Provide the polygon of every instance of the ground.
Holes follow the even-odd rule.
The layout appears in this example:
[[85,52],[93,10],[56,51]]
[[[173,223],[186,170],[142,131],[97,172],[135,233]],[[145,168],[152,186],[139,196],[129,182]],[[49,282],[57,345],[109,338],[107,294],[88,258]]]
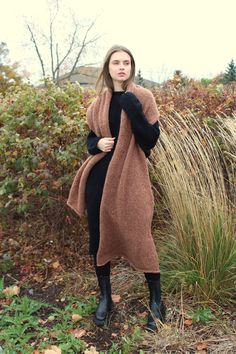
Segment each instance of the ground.
[[[90,307],[81,321],[63,329],[63,331],[73,333],[81,337],[88,349],[92,346],[96,348],[98,353],[116,354],[169,353],[236,353],[236,336],[235,309],[233,305],[221,306],[211,302],[203,303],[198,303],[186,293],[177,293],[167,294],[163,288],[163,298],[167,307],[167,319],[164,325],[158,323],[158,330],[154,332],[147,331],[146,322],[148,311],[148,292],[143,274],[133,271],[125,260],[121,259],[112,263],[112,272],[111,277],[113,297],[115,302],[115,307],[106,326],[99,328],[93,322],[94,302],[91,306],[91,297],[98,300],[99,294],[91,258],[86,255],[86,245],[81,246],[76,255],[69,245],[65,245],[62,250],[51,238],[34,241],[27,236],[20,238],[16,237],[7,238],[2,235],[2,244],[3,248],[0,254],[1,277],[4,278],[4,288],[15,285],[20,288],[19,299],[25,296],[33,300],[43,301],[49,304],[48,308],[43,307],[38,310],[37,314],[47,334],[45,339],[34,337],[31,341],[32,348],[36,350],[35,354],[42,353],[36,351],[42,340],[53,339],[57,344],[57,332],[52,328],[58,328],[63,318],[51,316],[52,308],[62,311],[65,318],[66,312],[70,313],[76,312],[83,301],[90,301]],[[0,297],[0,313],[2,313],[4,306],[9,300]],[[71,325],[67,317],[65,326]],[[204,307],[202,312],[197,312],[200,307]],[[70,351],[67,353],[76,353],[79,351]],[[14,353],[26,353],[19,351]],[[0,349],[2,344],[0,340]],[[6,254],[10,259],[6,258]]]

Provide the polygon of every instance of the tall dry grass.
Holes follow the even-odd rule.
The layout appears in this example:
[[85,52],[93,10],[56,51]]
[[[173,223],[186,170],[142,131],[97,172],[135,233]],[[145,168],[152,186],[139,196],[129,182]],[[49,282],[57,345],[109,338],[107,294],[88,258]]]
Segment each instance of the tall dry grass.
[[163,194],[163,198],[170,215],[168,230],[163,242],[161,257],[162,278],[168,289],[175,289],[180,287],[187,292],[201,299],[216,300],[234,300],[236,284],[236,252],[235,221],[236,133],[236,117],[218,117],[210,128],[206,122],[199,126],[199,122],[191,112],[186,118],[175,112],[173,114],[162,118],[161,138],[152,156],[152,173],[155,180],[158,180]]

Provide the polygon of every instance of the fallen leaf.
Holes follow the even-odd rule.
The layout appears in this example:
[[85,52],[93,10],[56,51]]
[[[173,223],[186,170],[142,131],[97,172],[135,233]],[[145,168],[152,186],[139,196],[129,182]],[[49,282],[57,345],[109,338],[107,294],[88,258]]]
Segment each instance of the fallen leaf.
[[205,342],[198,342],[196,345],[196,349],[199,351],[201,351],[207,349],[207,343]]
[[33,278],[35,281],[40,283],[44,280],[43,276],[39,275],[36,274]]
[[111,336],[113,337],[117,337],[117,334],[116,333],[112,333]]
[[9,296],[18,295],[19,295],[20,291],[20,287],[19,287],[15,285],[15,286],[5,288],[3,291],[4,294]]
[[191,326],[193,322],[192,319],[186,319],[185,318],[184,323],[186,326]]
[[59,261],[56,261],[52,263],[52,267],[55,269],[57,269],[61,266],[60,265]]
[[72,321],[75,322],[80,321],[82,318],[82,316],[78,314],[72,314]]
[[121,297],[120,295],[112,294],[112,298],[113,302],[118,303],[120,301]]
[[96,351],[96,347],[91,346],[89,349],[84,351],[84,354],[98,354],[100,353]]
[[48,321],[50,321],[50,322],[55,320],[55,317],[51,315],[48,317]]
[[54,346],[52,346],[44,351],[43,354],[61,354],[61,349],[59,347],[52,345]]
[[124,324],[123,329],[126,330],[127,330],[129,326],[127,325],[129,324]]
[[40,354],[39,350],[35,350],[31,353],[34,354]]
[[74,335],[76,339],[77,338],[80,338],[86,334],[86,330],[82,329],[73,329],[69,330],[69,333]]
[[9,306],[12,302],[14,300],[12,298],[8,298],[4,301],[5,303],[5,304]]
[[38,323],[44,325],[47,321],[48,320],[44,320],[40,319],[39,318]]

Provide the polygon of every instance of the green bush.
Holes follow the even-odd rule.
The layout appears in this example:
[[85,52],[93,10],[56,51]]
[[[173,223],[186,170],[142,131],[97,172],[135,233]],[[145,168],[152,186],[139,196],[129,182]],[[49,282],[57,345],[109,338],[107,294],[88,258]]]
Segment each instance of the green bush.
[[1,166],[0,175],[0,210],[2,214],[25,214],[36,207],[42,209],[54,205],[63,192],[67,194],[76,170],[85,158],[85,136],[87,132],[87,128],[85,116],[86,112],[86,107],[89,103],[92,95],[84,93],[80,86],[69,84],[63,89],[57,87],[50,82],[47,89],[38,89],[27,85],[10,90],[0,102],[0,162]]

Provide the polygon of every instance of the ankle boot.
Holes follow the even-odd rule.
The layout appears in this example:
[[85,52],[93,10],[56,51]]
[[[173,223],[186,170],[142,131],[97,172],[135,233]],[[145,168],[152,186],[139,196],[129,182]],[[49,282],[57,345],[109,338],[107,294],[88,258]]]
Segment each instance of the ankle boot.
[[94,319],[95,324],[99,326],[103,326],[105,323],[109,313],[111,310],[113,306],[113,304],[111,296],[111,291],[110,276],[106,276],[100,275],[98,276],[97,277],[101,295],[100,297],[100,301],[95,314]]
[[164,304],[161,300],[161,292],[160,279],[156,280],[147,280],[150,296],[150,300],[149,304],[150,308],[150,315],[149,313],[148,318],[147,325],[148,329],[154,330],[157,328],[156,321],[160,320],[158,321],[164,322],[165,320],[166,308]]

